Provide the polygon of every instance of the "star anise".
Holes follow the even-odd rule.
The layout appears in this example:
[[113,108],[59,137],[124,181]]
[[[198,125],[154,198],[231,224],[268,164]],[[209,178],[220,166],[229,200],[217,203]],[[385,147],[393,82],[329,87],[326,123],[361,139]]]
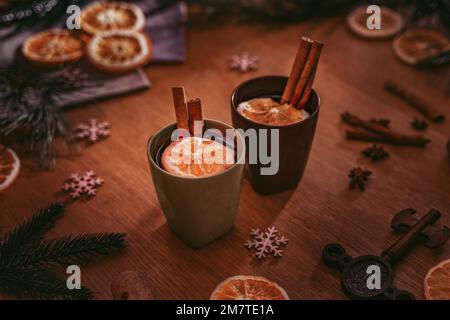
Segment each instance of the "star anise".
[[380,118],[376,119],[374,118],[369,120],[370,122],[375,123],[386,128],[390,128],[390,120],[385,118]]
[[357,187],[358,188],[363,191],[365,190],[365,184],[369,179],[372,173],[370,170],[364,169],[360,167],[356,167],[352,169],[351,169],[348,175],[350,179],[349,189],[351,190]]
[[411,126],[415,129],[421,131],[426,130],[428,126],[428,124],[425,120],[425,119],[414,118],[414,120],[410,122]]
[[385,158],[389,156],[389,153],[380,145],[375,144],[371,146],[361,151],[361,152],[365,157],[369,158],[373,161],[377,161]]

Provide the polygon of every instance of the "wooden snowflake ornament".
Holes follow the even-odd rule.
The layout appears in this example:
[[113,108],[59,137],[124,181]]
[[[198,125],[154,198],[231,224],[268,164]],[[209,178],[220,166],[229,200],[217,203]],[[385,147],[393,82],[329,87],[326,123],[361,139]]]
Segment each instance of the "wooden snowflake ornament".
[[82,195],[85,194],[89,196],[95,196],[97,192],[98,187],[102,185],[104,181],[103,179],[97,177],[93,171],[88,171],[83,174],[76,173],[71,175],[68,180],[63,186],[62,189],[67,192],[69,192],[69,195],[74,199],[78,198]]
[[244,245],[247,249],[255,251],[254,256],[259,259],[266,259],[267,255],[271,255],[275,257],[281,257],[284,251],[283,249],[288,243],[288,239],[284,236],[278,237],[278,230],[273,226],[268,228],[266,232],[262,232],[258,229],[252,229],[250,235],[252,239],[246,241]]
[[110,123],[106,121],[99,122],[97,119],[93,118],[94,119],[90,119],[88,123],[82,123],[77,126],[77,137],[80,139],[85,139],[92,143],[99,141],[101,139],[108,137],[110,134],[109,126],[110,128]]
[[250,55],[249,53],[245,52],[239,55],[234,55],[230,58],[230,62],[229,66],[231,70],[237,70],[243,73],[256,69],[259,67],[260,60],[258,56]]

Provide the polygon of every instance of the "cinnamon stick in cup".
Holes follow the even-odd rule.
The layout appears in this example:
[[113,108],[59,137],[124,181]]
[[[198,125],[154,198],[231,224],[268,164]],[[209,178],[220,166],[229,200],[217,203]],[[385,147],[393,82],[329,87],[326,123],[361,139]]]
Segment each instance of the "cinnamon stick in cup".
[[[194,100],[190,100],[187,102],[188,114],[189,128],[191,135],[192,135],[196,134],[201,136],[203,132],[203,122],[201,104],[201,100],[198,98]],[[200,121],[200,127],[198,131],[199,132],[195,132],[195,125],[196,121],[198,124]]]
[[185,92],[184,87],[173,87],[172,89],[172,93],[173,101],[175,109],[177,126],[178,129],[182,129],[189,130],[188,121],[188,117],[186,103]]
[[301,99],[303,93],[308,81],[313,73],[314,73],[317,67],[323,46],[323,43],[318,42],[314,41],[311,46],[306,62],[302,71],[299,79],[297,83],[290,101],[290,105],[297,106]]
[[303,69],[307,60],[310,49],[313,42],[312,40],[306,37],[302,37],[290,73],[289,77],[280,102],[282,104],[286,103],[290,101],[297,83],[301,75]]
[[303,93],[297,106],[297,108],[301,109],[305,109],[304,108],[309,100],[311,94],[313,82],[314,82],[317,65],[316,67],[310,75],[305,86],[305,88]]

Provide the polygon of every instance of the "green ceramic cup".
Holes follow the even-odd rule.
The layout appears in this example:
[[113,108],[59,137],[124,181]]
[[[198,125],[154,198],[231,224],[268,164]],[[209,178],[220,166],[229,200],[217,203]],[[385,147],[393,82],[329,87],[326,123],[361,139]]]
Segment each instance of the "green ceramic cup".
[[196,178],[181,177],[167,172],[158,165],[160,153],[169,142],[172,134],[176,127],[175,122],[161,129],[149,139],[147,151],[150,169],[154,185],[160,204],[171,230],[182,240],[191,247],[202,247],[227,233],[233,225],[239,203],[245,158],[245,142],[243,137],[229,125],[218,121],[210,120],[204,120],[205,129],[218,129],[224,134],[227,129],[233,131],[236,150],[242,150],[237,156],[237,160],[235,164],[226,170],[214,175]]

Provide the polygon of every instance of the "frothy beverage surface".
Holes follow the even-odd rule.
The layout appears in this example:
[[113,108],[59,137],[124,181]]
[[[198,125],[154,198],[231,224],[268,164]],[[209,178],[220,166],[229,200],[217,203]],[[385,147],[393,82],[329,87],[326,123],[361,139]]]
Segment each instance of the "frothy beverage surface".
[[230,167],[235,163],[234,156],[234,150],[224,144],[212,140],[199,137],[187,137],[177,141],[171,142],[163,152],[161,158],[161,165],[164,170],[177,175],[187,177],[201,177],[215,174],[223,171]]
[[283,125],[288,125],[302,121],[310,116],[306,110],[300,110],[289,104],[281,104],[275,101],[271,98],[256,98],[240,103],[238,106],[237,111],[248,119],[261,124],[274,125],[282,126]]

